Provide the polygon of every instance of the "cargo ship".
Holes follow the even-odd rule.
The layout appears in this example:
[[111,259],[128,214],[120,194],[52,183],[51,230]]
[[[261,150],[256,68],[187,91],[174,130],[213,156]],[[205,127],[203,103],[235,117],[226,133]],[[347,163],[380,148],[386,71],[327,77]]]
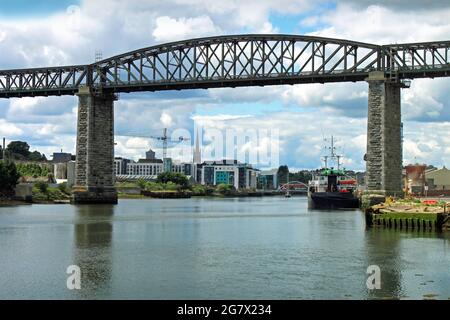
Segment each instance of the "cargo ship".
[[[331,137],[330,155],[323,156],[325,165],[322,169],[316,171],[308,184],[308,207],[312,209],[336,209],[359,208],[359,200],[356,195],[357,185],[357,180],[346,175],[345,170],[341,169],[340,161],[341,156],[336,154],[336,149],[334,145],[334,137]],[[329,162],[336,164],[336,169],[334,166],[328,167]]]

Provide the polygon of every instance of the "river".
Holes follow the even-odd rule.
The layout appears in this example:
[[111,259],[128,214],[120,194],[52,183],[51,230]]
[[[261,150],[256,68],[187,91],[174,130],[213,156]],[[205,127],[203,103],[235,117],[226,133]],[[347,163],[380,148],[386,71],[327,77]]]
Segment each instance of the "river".
[[[266,197],[262,198],[199,198],[168,200],[158,199],[120,200],[118,205],[29,205],[0,207],[0,299],[382,299],[386,298],[419,299],[426,297],[445,299],[450,298],[450,234],[419,231],[365,230],[364,214],[359,211],[308,211],[306,197]],[[369,290],[366,285],[367,269],[371,265],[379,265],[381,273],[381,289]],[[69,265],[78,265],[81,271],[81,290],[68,290],[66,283],[69,276],[66,272]]]

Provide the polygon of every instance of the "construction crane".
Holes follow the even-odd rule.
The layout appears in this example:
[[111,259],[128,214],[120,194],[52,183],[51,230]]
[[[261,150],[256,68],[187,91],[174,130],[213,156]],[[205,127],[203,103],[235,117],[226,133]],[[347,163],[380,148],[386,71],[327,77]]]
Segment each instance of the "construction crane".
[[163,159],[167,158],[167,155],[168,143],[179,143],[181,142],[191,140],[188,138],[180,136],[179,138],[174,140],[169,138],[167,134],[167,128],[165,128],[164,127],[162,136],[150,136],[131,134],[125,135],[121,134],[120,136],[127,136],[132,137],[147,138],[156,139],[154,140],[162,141],[163,145]]
[[167,128],[164,128],[163,131],[163,135],[161,136],[150,136],[150,138],[158,140],[163,142],[163,159],[167,158],[167,153],[168,143],[178,143],[183,141],[187,141],[190,139],[188,138],[180,136],[177,140],[168,139],[170,138],[167,135]]

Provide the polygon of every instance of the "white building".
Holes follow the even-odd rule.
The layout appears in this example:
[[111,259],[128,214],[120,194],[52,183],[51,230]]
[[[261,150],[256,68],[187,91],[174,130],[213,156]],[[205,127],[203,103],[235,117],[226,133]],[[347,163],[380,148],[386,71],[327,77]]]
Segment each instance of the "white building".
[[163,164],[162,160],[158,159],[141,159],[137,162],[131,162],[127,164],[126,169],[126,174],[129,175],[156,176],[161,173],[163,172]]

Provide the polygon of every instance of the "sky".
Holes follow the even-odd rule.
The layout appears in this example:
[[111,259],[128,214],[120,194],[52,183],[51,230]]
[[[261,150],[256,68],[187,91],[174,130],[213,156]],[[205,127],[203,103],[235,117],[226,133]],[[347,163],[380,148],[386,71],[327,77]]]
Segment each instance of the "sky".
[[[221,0],[189,0],[147,1],[143,0],[49,1],[2,0],[0,4],[0,69],[81,64],[93,63],[96,50],[102,53],[103,58],[149,46],[172,41],[207,36],[248,33],[272,33],[314,35],[380,44],[442,40],[450,40],[450,1],[395,0],[385,1],[353,0],[334,1],[280,0]],[[337,140],[338,152],[344,156],[344,164],[348,169],[365,170],[363,157],[366,150],[367,106],[367,82],[351,83],[305,84],[286,86],[250,87],[121,94],[119,100],[115,102],[115,155],[136,159],[143,157],[148,148],[155,149],[160,156],[161,145],[155,140],[140,137],[160,134],[165,126],[171,132],[182,128],[192,134],[195,120],[210,128],[244,130],[250,128],[265,128],[279,131],[279,162],[295,169],[313,169],[321,166],[320,156],[324,154],[325,138],[333,134]],[[403,156],[405,165],[417,162],[450,167],[450,78],[414,79],[410,89],[402,89],[402,120],[404,124]],[[75,154],[77,105],[76,96],[0,99],[0,137],[6,136],[7,141],[26,140],[33,150],[39,150],[48,156],[61,150]]]

